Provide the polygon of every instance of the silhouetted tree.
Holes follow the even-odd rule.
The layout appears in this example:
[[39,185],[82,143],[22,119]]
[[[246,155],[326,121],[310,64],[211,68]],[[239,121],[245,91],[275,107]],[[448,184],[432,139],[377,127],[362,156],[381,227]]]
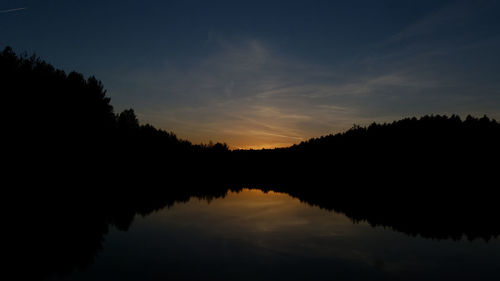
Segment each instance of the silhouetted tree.
[[137,118],[133,109],[129,109],[125,110],[119,114],[117,119],[118,123],[118,128],[122,130],[135,130],[139,129],[139,122]]

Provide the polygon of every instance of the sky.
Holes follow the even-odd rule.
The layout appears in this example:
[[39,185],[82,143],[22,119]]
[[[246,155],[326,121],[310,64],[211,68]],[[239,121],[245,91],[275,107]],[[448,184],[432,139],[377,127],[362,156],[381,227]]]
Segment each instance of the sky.
[[41,0],[31,1],[5,0],[0,2],[0,49],[10,45],[17,52],[34,53],[58,68],[95,76],[102,81],[117,113],[132,107],[142,123],[148,123],[196,143],[225,142],[232,148],[267,148],[287,146],[314,137],[345,131],[354,125],[367,125],[373,122],[388,122],[402,118],[432,114],[487,115],[500,121],[500,1],[405,1],[332,1],[208,1],[111,1]]

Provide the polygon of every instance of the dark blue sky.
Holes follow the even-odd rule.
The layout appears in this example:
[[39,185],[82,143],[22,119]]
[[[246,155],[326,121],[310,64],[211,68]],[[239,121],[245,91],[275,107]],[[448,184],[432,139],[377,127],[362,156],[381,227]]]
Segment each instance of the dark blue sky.
[[11,46],[17,51],[34,52],[54,65],[67,71],[75,70],[103,80],[117,112],[129,107],[134,108],[142,121],[176,133],[195,142],[225,141],[234,147],[267,147],[288,145],[307,138],[345,130],[353,124],[366,124],[372,121],[389,121],[403,117],[427,114],[486,114],[500,120],[500,1],[73,1],[7,1],[0,3],[0,47]]

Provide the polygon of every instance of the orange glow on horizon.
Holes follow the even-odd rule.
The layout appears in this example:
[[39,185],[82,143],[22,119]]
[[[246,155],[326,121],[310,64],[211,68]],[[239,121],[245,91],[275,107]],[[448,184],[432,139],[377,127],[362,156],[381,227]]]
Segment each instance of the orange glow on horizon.
[[232,150],[256,150],[267,149],[282,148],[291,146],[294,144],[262,144],[258,145],[250,145],[234,146],[230,146]]

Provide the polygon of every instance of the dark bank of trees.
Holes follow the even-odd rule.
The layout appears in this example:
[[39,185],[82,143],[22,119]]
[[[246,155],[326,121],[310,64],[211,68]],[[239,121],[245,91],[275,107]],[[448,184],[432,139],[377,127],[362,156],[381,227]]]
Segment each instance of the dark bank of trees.
[[0,76],[3,110],[7,121],[3,124],[13,131],[9,137],[25,141],[28,148],[41,142],[45,145],[57,144],[58,145],[73,142],[86,143],[80,149],[90,145],[100,146],[92,148],[110,151],[115,146],[127,146],[149,142],[177,151],[227,150],[227,145],[218,143],[214,145],[193,145],[188,141],[179,139],[172,133],[157,129],[148,124],[140,125],[132,108],[115,115],[113,108],[101,82],[94,77],[85,78],[82,74],[75,72],[66,73],[54,67],[36,56],[18,55],[8,46],[0,54]]
[[[398,166],[402,164],[415,168],[419,166],[437,170],[446,170],[448,165],[460,164],[466,166],[476,166],[482,164],[470,160],[479,160],[486,161],[495,159],[491,156],[498,154],[498,141],[500,141],[500,124],[485,116],[481,118],[475,118],[469,115],[463,120],[455,114],[450,117],[438,115],[408,118],[390,123],[380,124],[374,123],[366,127],[355,126],[351,129],[343,133],[316,138],[301,143],[290,148],[291,151],[295,151],[299,153],[313,155],[326,155],[342,159],[353,159],[348,161],[359,167],[373,168],[381,164],[392,166]],[[491,161],[483,164],[491,165]],[[392,160],[395,165],[390,165]]]
[[419,118],[408,118],[390,123],[380,124],[374,123],[366,127],[356,126],[345,132],[312,139],[287,148],[257,151],[234,151],[237,161],[241,161],[243,169],[249,172],[248,180],[259,178],[264,182],[308,182],[315,181],[339,185],[373,185],[380,182],[385,186],[403,183],[412,185],[433,186],[440,182],[444,187],[456,184],[489,185],[493,182],[499,183],[495,176],[499,167],[498,158],[500,154],[500,123],[485,116],[480,118],[469,116],[463,119],[456,115],[449,116],[433,115]]
[[[346,132],[312,139],[293,146],[290,150],[311,153],[327,153],[342,156],[348,154],[358,156],[366,154],[376,156],[388,153],[398,153],[400,158],[425,156],[430,157],[432,152],[435,156],[452,156],[467,153],[468,155],[481,153],[483,155],[487,154],[495,145],[499,139],[500,124],[486,116],[479,118],[475,118],[469,115],[463,120],[455,114],[450,117],[438,115],[432,115],[419,118],[407,118],[389,123],[380,124],[374,123],[366,127],[355,126]],[[348,152],[343,148],[353,148]]]
[[218,143],[214,145],[194,145],[188,141],[179,139],[175,134],[158,129],[148,124],[140,125],[132,108],[116,115],[101,82],[94,77],[85,78],[82,74],[74,72],[67,73],[54,67],[36,56],[18,55],[8,46],[0,54],[0,88],[4,119],[3,128],[9,159],[17,172],[41,173],[45,178],[55,172],[60,176],[66,174],[88,177],[97,174],[133,173],[138,171],[149,163],[160,164],[165,167],[184,166],[194,162],[194,155],[200,155],[224,152],[228,151],[227,145]]
[[[478,118],[468,116],[463,120],[454,114],[450,117],[437,115],[418,118],[409,118],[385,124],[372,124],[366,127],[356,126],[346,132],[312,139],[288,148],[256,151],[230,151],[226,144],[198,145],[177,138],[175,134],[158,129],[148,124],[142,126],[131,108],[116,115],[101,82],[94,77],[86,78],[75,72],[67,74],[35,56],[17,55],[8,46],[0,55],[0,82],[4,117],[4,130],[13,166],[29,169],[33,172],[44,170],[44,175],[49,175],[54,171],[63,172],[70,175],[79,174],[87,178],[97,174],[108,176],[109,180],[114,182],[121,177],[128,183],[133,176],[140,182],[159,176],[170,175],[170,180],[205,180],[209,178],[223,178],[228,182],[308,182],[312,180],[327,182],[335,175],[335,180],[350,184],[376,180],[401,179],[403,175],[419,180],[430,177],[442,179],[465,177],[469,175],[479,175],[484,179],[493,171],[499,155],[500,129],[499,123],[486,117]],[[49,159],[56,166],[48,166]]]
[[[412,192],[421,196],[449,196],[449,191],[465,185],[486,195],[497,190],[500,150],[500,123],[485,116],[481,118],[437,115],[404,119],[384,124],[372,124],[366,127],[355,126],[346,132],[312,139],[290,147],[270,150],[230,151],[226,144],[198,145],[180,139],[173,133],[158,129],[148,124],[142,126],[131,108],[116,115],[101,82],[94,77],[86,78],[75,72],[67,74],[35,56],[17,55],[8,47],[0,53],[0,87],[4,118],[3,129],[6,150],[5,159],[9,163],[8,172],[20,186],[38,186],[47,181],[51,187],[67,190],[84,189],[86,193],[92,187],[96,196],[104,192],[119,193],[138,193],[136,185],[150,185],[168,188],[178,182],[205,183],[209,181],[237,184],[260,183],[282,183],[312,193],[332,196],[340,191],[367,194],[375,198],[399,196],[401,192]],[[71,189],[67,187],[68,181],[74,181]]]
[[101,82],[94,77],[86,78],[75,72],[67,74],[35,56],[16,55],[10,47],[0,52],[0,90],[4,115],[3,131],[6,151],[4,159],[9,163],[6,174],[14,178],[18,187],[9,191],[32,189],[44,193],[48,188],[40,189],[33,187],[43,185],[68,192],[78,190],[100,196],[105,192],[115,194],[136,194],[147,185],[163,188],[174,188],[176,183],[204,184],[209,181],[236,184],[278,183],[288,186],[289,191],[322,195],[325,199],[341,193],[363,194],[372,198],[393,198],[412,193],[414,198],[421,197],[443,198],[458,194],[459,187],[466,186],[468,191],[475,190],[474,195],[487,197],[498,189],[498,178],[500,151],[500,123],[485,116],[481,118],[437,115],[404,119],[384,124],[372,124],[366,127],[355,126],[346,132],[312,139],[290,147],[270,150],[229,150],[226,144],[198,145],[180,139],[173,133],[158,129],[148,124],[142,126],[131,108],[116,115]]

